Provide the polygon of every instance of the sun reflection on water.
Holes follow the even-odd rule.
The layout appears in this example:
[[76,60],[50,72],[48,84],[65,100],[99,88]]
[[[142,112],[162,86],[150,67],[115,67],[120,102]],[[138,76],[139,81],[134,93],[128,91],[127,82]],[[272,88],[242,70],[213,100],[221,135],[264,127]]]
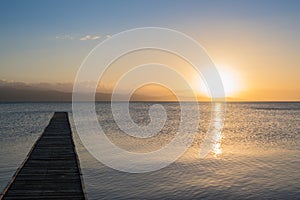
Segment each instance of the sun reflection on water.
[[221,142],[219,142],[213,145],[213,152],[215,157],[216,157],[222,154]]
[[216,157],[222,154],[221,141],[222,143],[222,125],[223,127],[222,119],[223,109],[222,111],[222,106],[221,104],[217,104],[215,105],[214,116],[215,114],[214,123],[214,138],[213,142],[212,151],[213,152],[215,157]]
[[218,157],[222,154],[222,150],[221,146],[222,142],[222,131],[223,125],[224,111],[224,107],[225,105],[221,103],[216,103],[213,107],[212,113],[212,117],[211,119],[213,120],[209,131],[205,141],[200,148],[200,158],[206,157],[204,156],[210,151],[213,153],[214,157]]

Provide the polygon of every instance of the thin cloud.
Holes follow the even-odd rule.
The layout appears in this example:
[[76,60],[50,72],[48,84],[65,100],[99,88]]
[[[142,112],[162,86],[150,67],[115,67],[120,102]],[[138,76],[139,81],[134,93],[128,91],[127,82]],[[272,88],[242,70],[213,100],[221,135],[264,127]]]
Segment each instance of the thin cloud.
[[93,35],[95,36],[90,35],[86,35],[80,38],[81,41],[92,40],[96,40],[100,39],[100,35]]
[[90,35],[86,35],[81,38],[79,39],[82,41],[88,40],[92,37]]
[[100,36],[94,36],[90,39],[95,40],[96,40],[100,39]]
[[106,35],[103,37],[102,37],[99,35],[93,35],[89,34],[82,36],[77,36],[79,35],[75,36],[70,34],[66,34],[64,35],[57,35],[55,38],[55,39],[60,40],[76,40],[85,41],[92,40],[107,39],[113,36],[110,35]]

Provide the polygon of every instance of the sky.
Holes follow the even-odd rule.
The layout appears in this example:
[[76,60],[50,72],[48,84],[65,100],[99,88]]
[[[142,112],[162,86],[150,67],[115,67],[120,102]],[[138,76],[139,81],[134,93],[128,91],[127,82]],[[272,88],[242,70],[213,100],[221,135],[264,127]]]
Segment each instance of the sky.
[[[193,38],[203,46],[219,70],[225,89],[230,97],[241,100],[300,101],[300,1],[294,0],[281,1],[273,0],[225,1],[153,0],[149,1],[143,0],[75,1],[57,1],[53,0],[31,1],[2,0],[0,8],[0,83],[11,83],[20,82],[28,84],[64,84],[69,85],[74,82],[77,71],[84,59],[95,46],[104,40],[118,33],[129,29],[141,27],[160,27],[173,29],[186,34]],[[107,79],[113,78],[119,71],[112,71]],[[111,85],[108,80],[107,85]]]

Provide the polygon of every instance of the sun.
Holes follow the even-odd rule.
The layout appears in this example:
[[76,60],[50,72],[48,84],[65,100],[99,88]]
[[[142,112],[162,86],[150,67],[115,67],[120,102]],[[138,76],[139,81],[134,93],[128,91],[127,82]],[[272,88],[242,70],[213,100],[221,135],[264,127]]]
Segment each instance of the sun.
[[[219,65],[217,66],[216,66],[220,76],[224,89],[225,97],[229,97],[233,96],[239,91],[241,86],[241,82],[238,79],[238,77],[231,67],[228,67],[224,65]],[[196,82],[196,90],[201,94],[205,94],[206,96],[210,96],[210,93],[206,85],[202,79],[197,79]]]
[[217,67],[223,84],[225,95],[227,97],[233,95],[238,92],[239,88],[239,84],[237,80],[237,78],[233,71],[228,69],[229,68],[223,67]]

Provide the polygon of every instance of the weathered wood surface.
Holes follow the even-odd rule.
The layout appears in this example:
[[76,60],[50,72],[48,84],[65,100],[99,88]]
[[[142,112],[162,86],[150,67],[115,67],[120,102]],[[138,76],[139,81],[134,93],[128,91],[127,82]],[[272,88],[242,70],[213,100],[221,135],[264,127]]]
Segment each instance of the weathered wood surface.
[[68,113],[62,112],[56,112],[41,136],[35,143],[27,157],[18,169],[10,182],[3,192],[3,194],[0,199],[75,199],[86,199],[78,158],[76,153],[71,130],[68,118]]

